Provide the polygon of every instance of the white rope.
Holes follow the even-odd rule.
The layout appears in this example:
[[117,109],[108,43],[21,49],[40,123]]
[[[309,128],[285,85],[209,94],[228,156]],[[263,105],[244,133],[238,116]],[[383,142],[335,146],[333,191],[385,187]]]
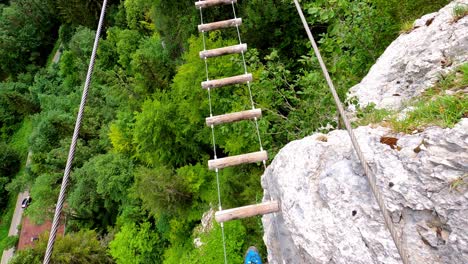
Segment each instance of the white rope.
[[[221,193],[220,189],[219,170],[217,167],[215,170],[217,187],[218,203],[218,211],[222,211]],[[222,222],[219,227],[221,227],[222,239],[224,259],[224,263],[226,264],[228,263],[227,258],[227,254],[225,236],[224,224]],[[217,157],[216,145],[214,125],[211,125],[212,142],[213,146],[214,158],[216,161]],[[212,101],[211,94],[211,90],[209,87],[208,90],[210,118],[213,116]],[[209,81],[209,76],[207,58],[204,58],[206,77],[206,81]],[[206,46],[205,33],[206,32],[202,31],[203,47],[204,51],[206,51]],[[204,24],[202,8],[200,8],[200,12],[201,22],[202,26]]]
[[[276,240],[281,244],[281,240],[279,234],[279,228],[277,222],[277,213],[272,213],[273,228],[276,236]],[[264,150],[261,137],[259,127],[258,120],[255,116],[254,120],[256,132],[258,140],[260,147],[260,151]],[[255,109],[255,105],[252,93],[251,84],[248,80],[247,84],[251,105],[252,109]],[[273,194],[271,191],[269,179],[268,177],[265,177],[266,181],[267,189],[269,192],[271,201],[274,201]],[[244,71],[246,75],[248,73],[247,69],[247,65],[244,53],[242,50],[241,52],[243,63]],[[236,24],[236,29],[238,36],[239,44],[242,44],[242,41],[240,33],[239,25]],[[279,244],[280,252],[280,258],[282,263],[284,264],[285,262],[283,258],[283,253],[282,251],[283,247]],[[234,19],[238,19],[237,18],[236,10],[233,2],[231,3],[233,11]],[[263,162],[264,172],[267,167],[265,159]]]
[[95,62],[96,54],[97,50],[102,27],[105,15],[107,3],[107,0],[104,0],[103,3],[100,17],[94,43],[93,50],[91,56],[84,88],[75,126],[71,144],[63,178],[60,192],[57,203],[52,226],[44,259],[43,264],[49,264],[55,241],[61,214],[66,194],[66,190],[74,156],[79,133],[86,103],[90,84]]
[[297,0],[293,0],[303,24],[314,50],[315,54],[317,57],[322,70],[343,121],[350,137],[354,148],[362,165],[372,191],[376,199],[383,216],[385,224],[391,235],[403,263],[408,264],[409,262],[407,251],[403,244],[403,242],[398,234],[387,209],[382,195],[376,184],[376,177],[367,162],[352,129],[351,123],[346,116],[343,106],[334,86],[322,57],[305,18],[300,5]]
[[[258,119],[254,118],[255,127],[260,149],[262,151],[264,150],[262,142],[259,128]],[[219,171],[220,170],[216,169],[216,176],[218,196],[219,210],[222,211],[220,188],[219,175]],[[225,241],[224,226],[221,222],[221,226],[223,242],[224,258],[225,264],[227,264],[227,258],[226,245]],[[212,134],[212,138],[214,157],[215,161],[217,158],[216,147],[216,143],[214,129],[214,125],[211,125]],[[250,81],[247,82],[250,102],[252,109],[255,109],[255,104],[253,100],[251,85]],[[209,101],[210,117],[213,117],[213,113],[211,93],[211,89],[208,87],[208,97]],[[276,215],[274,212],[273,217],[274,228],[276,232],[277,240],[279,240],[278,226],[276,219]],[[243,65],[244,73],[247,74],[247,66],[244,52],[241,50]],[[206,81],[209,81],[209,77],[208,68],[207,58],[205,56],[204,60],[205,64],[206,77]],[[203,50],[206,51],[206,44],[205,33],[206,32],[202,31],[203,43]],[[237,34],[238,36],[239,44],[242,44],[242,42],[240,34],[239,25],[236,25]],[[232,7],[235,20],[237,17],[234,2],[231,2]],[[202,8],[200,8],[201,25],[204,25]],[[269,186],[269,180],[267,179],[267,189],[270,190]],[[264,170],[266,168],[266,161],[263,161]],[[273,200],[272,194],[270,191],[270,199]],[[286,263],[283,260],[282,263]]]

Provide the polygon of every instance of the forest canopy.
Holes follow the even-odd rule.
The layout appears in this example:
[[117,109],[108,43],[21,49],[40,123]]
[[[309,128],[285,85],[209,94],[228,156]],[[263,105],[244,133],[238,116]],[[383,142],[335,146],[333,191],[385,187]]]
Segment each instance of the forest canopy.
[[[213,157],[211,131],[204,121],[210,114],[207,92],[199,86],[206,79],[205,66],[199,55],[205,43],[209,49],[238,44],[237,30],[231,29],[207,33],[205,40],[196,29],[201,20],[193,1],[145,0],[112,0],[109,5],[72,172],[66,204],[67,234],[57,242],[56,251],[70,253],[78,262],[65,263],[179,263],[222,263],[220,228],[216,223],[209,228],[200,228],[202,215],[218,205],[215,173],[207,169],[207,161]],[[29,188],[33,201],[25,214],[38,223],[51,217],[60,186],[102,3],[96,0],[2,0],[0,7],[0,192],[15,197],[18,192]],[[249,0],[236,3],[237,16],[244,19],[239,33],[249,49],[245,55],[248,69],[254,76],[252,89],[255,106],[264,110],[259,122],[259,130],[270,159],[289,141],[304,137],[329,125],[338,127],[335,108],[292,1],[274,0]],[[350,87],[359,82],[390,43],[397,37],[402,26],[426,13],[435,11],[447,4],[449,0],[369,0],[359,1],[337,0],[307,0],[301,2],[342,100]],[[262,166],[254,164],[225,169],[220,172],[220,188],[225,209],[260,202],[264,193],[259,180],[263,170]],[[214,129],[219,157],[259,151],[254,122],[240,122]],[[253,218],[225,224],[229,262],[239,263],[249,245],[257,245],[265,257],[260,218]],[[249,93],[243,85],[212,91],[213,113],[220,114],[250,109]],[[209,60],[209,76],[224,77],[243,73],[243,60],[238,54]],[[32,131],[27,137],[27,148],[32,154],[30,167],[17,173],[27,153],[18,153],[12,141],[26,122],[32,122]],[[36,248],[20,252],[12,263],[39,263],[46,238],[42,236]],[[233,18],[230,5],[204,11],[204,22]],[[202,246],[194,247],[194,238],[201,238]],[[53,257],[58,264],[64,255],[57,253]],[[7,203],[2,199],[0,210],[4,210]],[[94,262],[85,257],[91,254],[95,257]]]

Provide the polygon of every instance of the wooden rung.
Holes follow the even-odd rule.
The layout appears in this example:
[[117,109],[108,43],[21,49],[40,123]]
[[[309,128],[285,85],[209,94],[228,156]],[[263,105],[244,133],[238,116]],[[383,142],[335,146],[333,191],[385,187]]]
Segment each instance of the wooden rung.
[[226,114],[222,115],[214,116],[206,118],[206,123],[208,126],[234,122],[244,120],[256,118],[260,118],[262,116],[262,112],[261,109],[252,109],[254,110],[250,110],[233,113]]
[[223,87],[224,86],[238,84],[250,82],[252,81],[252,74],[243,74],[245,75],[240,75],[221,79],[213,80],[202,82],[202,88],[206,89],[213,88]]
[[200,8],[204,8],[214,6],[221,5],[225,5],[233,3],[237,3],[237,0],[205,0],[203,1],[199,1],[195,2],[195,6],[200,9]]
[[231,54],[236,54],[244,52],[248,51],[247,50],[247,44],[241,44],[237,45],[231,46],[226,47],[209,50],[201,51],[200,54],[200,58],[204,59],[207,58],[221,56]]
[[220,169],[222,168],[244,164],[259,162],[264,161],[268,159],[268,155],[266,151],[261,151],[257,152],[245,154],[234,156],[217,159],[208,161],[208,166],[210,170]]
[[252,205],[220,211],[215,213],[215,218],[218,223],[239,219],[260,215],[272,213],[280,211],[279,203],[276,201],[271,201],[258,204]]
[[198,25],[198,28],[199,32],[206,32],[220,29],[232,27],[239,26],[242,24],[242,18],[235,18],[237,19],[233,19],[215,22],[204,24]]

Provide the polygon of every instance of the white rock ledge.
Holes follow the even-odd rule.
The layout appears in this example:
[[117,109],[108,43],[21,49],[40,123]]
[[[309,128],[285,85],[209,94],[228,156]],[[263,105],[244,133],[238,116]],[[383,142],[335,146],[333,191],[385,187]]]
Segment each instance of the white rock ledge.
[[366,106],[373,102],[379,108],[386,108],[395,109],[399,108],[409,99],[419,95],[428,88],[434,85],[440,76],[452,70],[459,65],[468,61],[468,15],[454,23],[453,10],[456,5],[464,4],[468,6],[468,0],[455,0],[438,12],[426,15],[416,21],[411,32],[400,36],[389,46],[371,69],[366,77],[357,85],[351,88],[347,98],[358,98],[360,106]]
[[[362,168],[352,148],[347,131],[332,131],[328,135],[318,134],[290,143],[280,151],[261,179],[265,192],[265,200],[272,196],[280,201],[281,211],[275,218],[268,214],[262,217],[265,230],[264,239],[268,249],[269,263],[299,263],[325,263],[362,264],[377,263],[394,264],[401,263],[396,249],[363,173]],[[354,131],[367,159],[378,179],[378,185],[384,196],[397,228],[403,232],[411,263],[424,264],[429,263],[468,264],[468,119],[464,119],[452,129],[430,128],[417,135],[391,135],[387,128],[360,127]],[[388,145],[380,143],[382,135],[398,138],[397,146],[394,150]],[[465,183],[453,189],[453,183],[464,177]],[[279,239],[275,231],[274,219],[278,227]]]

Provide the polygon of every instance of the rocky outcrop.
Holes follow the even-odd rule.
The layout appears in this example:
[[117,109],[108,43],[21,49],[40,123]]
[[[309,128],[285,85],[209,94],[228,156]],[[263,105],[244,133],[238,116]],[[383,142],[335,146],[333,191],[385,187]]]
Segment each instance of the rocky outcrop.
[[[323,263],[364,264],[375,263],[392,264],[402,263],[390,234],[386,228],[380,211],[346,131],[339,130],[324,134],[318,134],[290,143],[280,151],[262,177],[262,184],[265,190],[264,200],[274,199],[280,202],[281,212],[262,217],[265,231],[264,240],[267,246],[269,263]],[[395,133],[384,127],[359,127],[354,131],[369,164],[377,178],[377,184],[383,195],[387,208],[391,213],[394,225],[401,233],[412,264],[440,263],[449,264],[468,264],[468,119],[464,118],[453,128],[430,127],[423,131],[410,135]],[[454,7],[458,4],[468,4],[468,0],[456,0],[436,13],[427,15],[416,21],[412,32],[400,36],[385,52],[361,83],[351,89],[349,96],[357,98],[361,107],[373,102],[377,108],[402,108],[405,101],[420,94],[436,82],[440,74],[449,71],[468,60],[468,16],[455,20],[453,14]],[[400,118],[405,117],[403,109]]]
[[199,236],[199,235],[210,232],[213,228],[214,218],[215,214],[215,210],[213,208],[209,208],[211,209],[209,210],[203,214],[200,225],[197,226],[194,231],[195,239],[193,240],[193,244],[195,248],[199,248],[204,244]]
[[[269,255],[269,263],[316,263],[383,263],[387,264],[400,263],[399,256],[384,222],[359,162],[355,154],[346,131],[333,131],[326,135],[318,134],[291,143],[281,150],[263,176],[262,183],[265,188],[265,201],[271,197],[280,201],[281,213],[263,216],[265,239]],[[395,135],[385,128],[360,127],[354,131],[371,167],[376,174],[379,188],[383,193],[388,208],[392,214],[394,224],[402,233],[412,263],[433,263],[468,264],[468,119],[463,119],[454,129],[432,127],[419,134],[411,135]]]
[[395,109],[401,107],[404,102],[413,97],[419,95],[426,89],[432,86],[437,81],[441,74],[451,71],[462,62],[466,62],[468,58],[468,15],[456,21],[453,14],[455,5],[468,5],[468,0],[456,0],[451,3],[436,13],[426,15],[416,21],[411,32],[399,36],[386,50],[369,72],[362,82],[350,89],[349,97],[353,97],[358,99],[360,106],[365,106],[371,103],[375,104],[377,108],[391,108]]

